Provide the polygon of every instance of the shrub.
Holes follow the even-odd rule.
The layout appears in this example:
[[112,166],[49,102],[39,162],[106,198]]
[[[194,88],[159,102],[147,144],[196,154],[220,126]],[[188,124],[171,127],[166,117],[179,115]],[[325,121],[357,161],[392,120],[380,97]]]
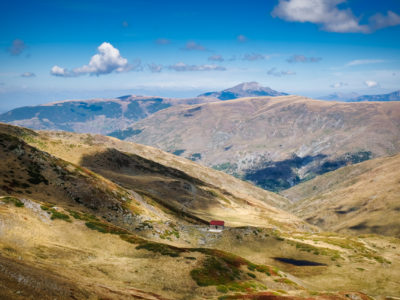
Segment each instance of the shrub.
[[7,196],[0,199],[4,202],[8,204],[11,203],[12,203],[17,207],[23,207],[24,205],[24,203],[19,199],[14,197],[8,196]]
[[180,253],[185,252],[185,249],[183,249],[160,243],[147,242],[137,246],[136,249],[146,249],[146,250],[161,254],[161,255],[165,255],[173,257],[178,257]]
[[63,213],[57,211],[53,209],[51,211],[52,213],[51,218],[52,220],[56,219],[60,219],[68,222],[71,222],[70,217],[67,215]]
[[106,223],[99,221],[89,221],[84,224],[89,228],[103,233],[120,234],[127,234],[130,232],[127,230],[122,228]]

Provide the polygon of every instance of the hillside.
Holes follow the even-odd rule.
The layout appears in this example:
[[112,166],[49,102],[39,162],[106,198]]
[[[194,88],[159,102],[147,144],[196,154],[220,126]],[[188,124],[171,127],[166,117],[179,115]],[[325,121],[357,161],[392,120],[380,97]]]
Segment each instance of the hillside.
[[203,93],[197,97],[209,97],[216,98],[220,100],[229,100],[246,97],[270,96],[280,96],[287,95],[286,93],[275,91],[268,87],[262,87],[259,83],[255,82],[245,82],[219,92],[211,92]]
[[373,158],[397,153],[400,149],[400,102],[382,103],[341,103],[315,100],[299,96],[283,96],[281,97],[267,97],[247,98],[196,105],[189,107],[170,107],[134,124],[130,128],[138,133],[127,140],[156,147],[193,160],[199,163],[250,181],[263,188],[275,191],[286,189],[303,181],[350,164]]
[[[324,299],[369,298],[364,293],[377,296],[400,294],[396,280],[400,269],[396,249],[400,245],[398,239],[375,236],[362,238],[323,233],[293,216],[266,204],[273,194],[256,188],[252,189],[244,183],[239,189],[251,195],[244,199],[223,183],[238,184],[238,180],[220,172],[210,170],[211,178],[207,179],[207,168],[199,166],[199,175],[194,178],[196,164],[152,148],[119,141],[110,137],[59,132],[35,132],[27,129],[1,124],[0,129],[0,218],[0,266],[0,298],[24,299],[29,295],[43,299],[78,299],[97,298],[120,299],[216,299],[221,296],[227,299],[267,297],[294,299]],[[220,234],[207,231],[204,221],[215,217],[226,220],[227,228]],[[157,157],[157,161],[111,147],[112,143]],[[188,191],[197,190],[198,198],[186,203]],[[186,210],[177,211],[177,202],[182,203]],[[258,198],[257,194],[267,195],[266,199]],[[101,175],[87,168],[97,169]]]
[[124,138],[134,133],[122,131],[123,129],[137,121],[146,117],[155,112],[174,105],[202,103],[213,100],[204,98],[182,99],[177,99],[157,97],[148,97],[128,95],[113,99],[70,100],[61,101],[35,106],[29,106],[14,109],[0,115],[0,122],[5,122],[16,125],[28,127],[34,129],[60,130],[78,132],[109,134],[120,138]]
[[399,201],[400,193],[400,154],[393,156],[375,159],[350,166],[322,175],[282,192],[282,194],[295,202],[288,208],[295,214],[305,219],[312,224],[317,225],[326,230],[356,234],[367,233],[373,233],[400,237],[400,205]]
[[115,138],[97,135],[79,134],[63,132],[44,132],[38,133],[17,127],[0,124],[0,132],[6,132],[16,137],[21,137],[32,145],[74,164],[84,167],[144,196],[149,197],[160,204],[180,213],[185,213],[207,221],[214,218],[223,218],[232,225],[240,226],[264,223],[266,227],[279,224],[280,229],[291,228],[298,230],[307,224],[275,207],[288,205],[288,201],[279,195],[260,189],[223,173],[201,166],[189,161],[150,147],[121,141]]

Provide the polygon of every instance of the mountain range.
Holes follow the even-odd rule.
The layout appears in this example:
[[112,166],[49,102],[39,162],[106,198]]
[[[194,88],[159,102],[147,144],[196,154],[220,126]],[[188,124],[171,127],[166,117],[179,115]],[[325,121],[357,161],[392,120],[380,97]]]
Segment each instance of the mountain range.
[[[207,93],[194,98],[179,99],[175,98],[149,97],[130,95],[110,99],[68,100],[61,101],[35,106],[20,107],[0,115],[0,122],[6,122],[12,124],[40,130],[60,130],[86,133],[84,132],[110,135],[119,138],[125,138],[127,134],[132,134],[132,132],[124,132],[124,129],[136,122],[158,111],[172,106],[183,105],[190,105],[217,101],[224,100],[216,93]],[[266,95],[273,96],[284,95],[284,93],[277,92],[253,82],[240,84],[230,89],[225,90],[219,93],[222,94],[230,93],[229,99],[233,99],[241,97]]]
[[394,92],[385,94],[369,95],[365,95],[352,98],[349,99],[348,102],[352,102],[371,101],[400,101],[400,90]]
[[[397,283],[400,267],[397,250],[400,245],[395,231],[386,231],[389,236],[375,235],[344,235],[336,232],[326,232],[283,209],[290,210],[300,215],[305,212],[303,202],[305,188],[291,191],[289,198],[260,189],[226,174],[152,147],[127,142],[106,136],[55,131],[36,131],[0,123],[0,216],[2,221],[0,225],[0,298],[13,299],[39,298],[48,299],[280,299],[290,300],[311,299],[321,300],[368,299],[372,297],[391,297],[400,293]],[[378,180],[370,186],[379,200],[391,189],[396,196],[397,179],[390,173],[398,170],[396,163],[398,156],[392,158],[373,160],[352,166],[361,177],[354,182],[348,182],[338,174],[326,179],[336,191],[335,180],[339,180],[339,187],[356,185],[374,174]],[[226,227],[220,234],[208,231],[208,220],[224,219]],[[371,202],[371,210],[385,218],[386,210],[376,210],[377,203],[370,194],[363,200]],[[351,188],[341,192],[342,198],[363,197],[358,192]],[[323,207],[330,209],[331,201],[318,201],[318,209],[324,218]],[[316,194],[324,194],[330,189],[314,181],[313,185],[318,185]],[[386,174],[394,179],[383,186],[380,177]],[[367,224],[361,231],[366,233],[377,232]],[[393,215],[392,226],[398,228],[400,218]],[[334,209],[352,212],[347,206]],[[341,226],[331,229],[342,231]]]
[[153,146],[250,181],[263,188],[274,191],[280,191],[321,174],[375,157],[380,157],[400,152],[400,102],[374,102],[346,103],[322,101],[299,96],[247,98],[187,106],[176,106],[158,112],[143,120],[137,122],[128,129],[135,133],[125,140]]
[[[0,116],[1,121],[43,130],[61,130],[105,134],[124,140],[137,142],[157,147],[176,155],[182,156],[251,182],[267,190],[278,191],[286,189],[321,174],[355,163],[372,158],[397,153],[399,146],[399,105],[395,100],[388,104],[363,104],[367,101],[351,104],[315,100],[299,96],[276,96],[284,94],[262,86],[255,82],[248,82],[220,92],[206,93],[190,99],[177,99],[156,97],[124,96],[114,99],[102,99],[63,101],[31,107],[18,108]],[[393,100],[396,93],[385,95]],[[383,96],[373,96],[373,99],[383,99]],[[265,94],[274,95],[274,97],[259,96]],[[363,96],[355,99],[365,99],[370,96]],[[248,98],[226,99],[244,96]]]
[[123,96],[115,99],[68,100],[62,101],[35,106],[21,107],[0,115],[0,121],[12,124],[24,126],[35,129],[62,130],[68,131],[97,133],[118,135],[119,130],[128,126],[139,120],[144,118],[157,111],[174,105],[203,103],[208,100],[199,98],[191,99],[175,99],[156,97],[128,96]]
[[400,91],[395,91],[393,92],[384,94],[368,95],[360,95],[354,92],[350,93],[342,93],[338,92],[325,96],[319,97],[319,99],[334,101],[356,102],[369,101],[400,101]]

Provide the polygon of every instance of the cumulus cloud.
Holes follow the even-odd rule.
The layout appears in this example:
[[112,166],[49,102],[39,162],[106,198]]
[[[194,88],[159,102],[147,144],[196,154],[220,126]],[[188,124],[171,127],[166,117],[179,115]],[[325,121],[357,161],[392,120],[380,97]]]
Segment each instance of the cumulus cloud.
[[379,13],[369,18],[368,24],[360,24],[360,18],[356,17],[350,8],[339,8],[338,5],[346,2],[346,0],[279,0],[279,2],[272,12],[272,16],[281,18],[287,21],[296,22],[308,22],[318,24],[322,30],[333,32],[344,33],[358,32],[361,33],[370,33],[379,29],[391,26],[395,26],[400,24],[400,16],[391,11],[388,11],[386,16]]
[[251,61],[263,60],[269,58],[269,56],[268,55],[264,55],[259,53],[248,53],[243,56],[242,60]]
[[318,62],[323,59],[319,57],[306,57],[303,55],[294,55],[286,60],[288,61],[286,62],[293,63],[314,63]]
[[151,63],[153,64],[148,64],[148,67],[152,73],[160,73],[162,71],[163,67],[163,65],[159,64]]
[[17,39],[15,39],[12,43],[11,47],[8,48],[8,52],[12,55],[16,56],[21,54],[27,47],[23,40]]
[[355,60],[351,61],[345,65],[348,66],[355,66],[359,65],[368,64],[380,63],[385,62],[385,60],[379,59],[358,59],[360,60]]
[[288,75],[294,75],[297,74],[293,71],[287,70],[288,71],[280,70],[280,71],[278,70],[274,67],[267,71],[267,74],[272,76],[279,77],[285,76]]
[[188,41],[183,49],[186,50],[191,51],[195,50],[200,51],[206,51],[207,49],[203,46],[202,45],[197,43],[193,41],[189,41],[189,43]]
[[35,77],[36,75],[34,73],[30,72],[25,72],[23,73],[19,76],[27,78],[31,77]]
[[380,86],[378,82],[370,80],[368,80],[363,83],[369,88],[379,87]]
[[168,69],[173,70],[180,72],[193,71],[225,71],[226,69],[225,67],[214,65],[215,64],[209,65],[208,64],[202,65],[188,65],[182,62],[178,62],[178,63],[168,66]]
[[213,55],[209,57],[208,58],[209,61],[214,61],[223,62],[224,60],[224,58],[220,55]]
[[242,35],[238,35],[237,37],[237,41],[241,43],[243,43],[247,41],[248,40],[247,37],[241,34]]
[[340,88],[348,85],[347,83],[343,82],[336,82],[338,83],[331,84],[330,87],[333,88]]
[[113,72],[121,73],[122,72],[127,72],[133,70],[139,71],[143,69],[142,68],[140,60],[136,60],[133,64],[129,64],[127,59],[121,56],[119,50],[113,47],[110,43],[104,42],[97,48],[99,53],[94,55],[90,60],[88,64],[81,67],[75,68],[71,71],[56,65],[52,67],[50,73],[55,76],[66,77],[74,77],[87,74],[99,76],[100,75],[109,74]]
[[168,39],[164,38],[160,38],[156,40],[155,39],[155,43],[158,45],[167,45],[171,43],[172,42]]
[[72,74],[64,68],[60,67],[57,65],[56,65],[51,68],[50,74],[54,76],[65,77],[71,77],[74,75]]

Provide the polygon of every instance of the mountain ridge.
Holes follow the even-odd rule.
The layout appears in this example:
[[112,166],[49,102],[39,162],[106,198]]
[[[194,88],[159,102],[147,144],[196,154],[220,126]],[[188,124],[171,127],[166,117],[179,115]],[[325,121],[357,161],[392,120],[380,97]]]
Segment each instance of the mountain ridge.
[[364,95],[349,99],[348,102],[352,102],[371,101],[400,101],[400,90],[398,90],[393,92],[384,94],[368,95]]
[[257,82],[245,82],[219,92],[208,92],[198,95],[198,97],[213,97],[222,100],[229,100],[246,97],[265,96],[279,96],[288,95],[288,94],[276,91],[268,87],[263,87]]
[[251,97],[196,105],[189,107],[173,107],[156,113],[130,127],[136,133],[124,140],[154,146],[248,180],[264,188],[276,191],[284,189],[309,178],[344,166],[349,163],[354,163],[375,157],[393,154],[400,151],[400,106],[398,102],[375,102],[345,103],[316,100],[304,97],[291,95],[276,97]]

